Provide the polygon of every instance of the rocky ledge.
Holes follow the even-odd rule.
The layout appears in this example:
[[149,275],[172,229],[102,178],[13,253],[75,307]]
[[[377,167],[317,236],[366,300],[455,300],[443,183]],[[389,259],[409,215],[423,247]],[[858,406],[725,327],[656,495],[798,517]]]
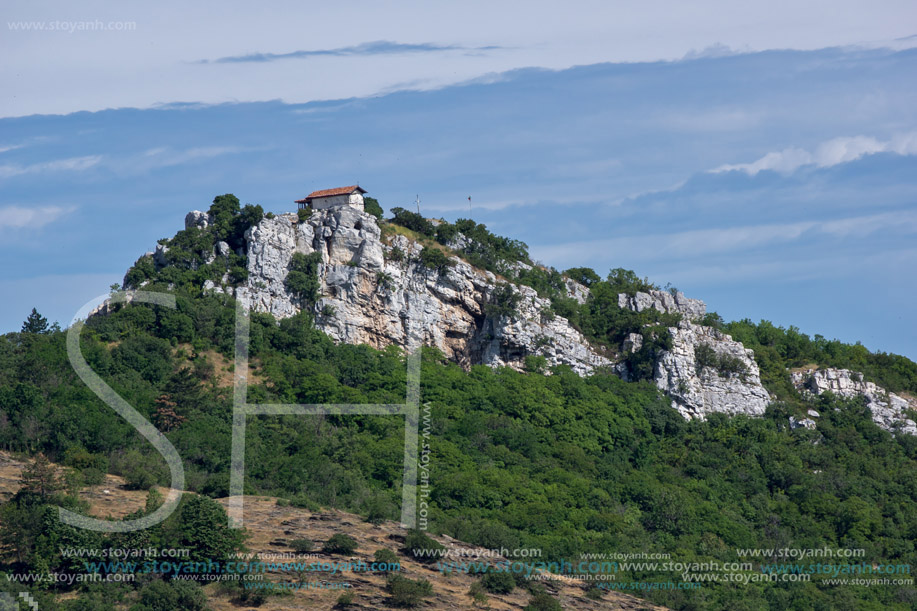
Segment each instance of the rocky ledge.
[[908,410],[917,412],[917,400],[907,398],[891,393],[871,382],[865,381],[861,373],[845,369],[825,368],[823,369],[807,369],[800,371],[791,372],[791,379],[795,387],[801,392],[813,395],[819,395],[825,392],[830,392],[838,396],[848,398],[864,397],[871,412],[873,421],[882,428],[891,432],[899,432],[917,436],[917,423],[907,415]]

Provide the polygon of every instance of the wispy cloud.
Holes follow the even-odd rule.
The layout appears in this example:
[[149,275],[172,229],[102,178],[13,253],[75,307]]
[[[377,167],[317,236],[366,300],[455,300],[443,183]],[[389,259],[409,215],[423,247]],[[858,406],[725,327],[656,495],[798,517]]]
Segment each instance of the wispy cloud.
[[0,207],[0,231],[8,228],[23,229],[35,229],[40,228],[57,220],[64,215],[72,211],[72,207],[47,206],[43,207],[31,208],[16,206]]
[[538,256],[547,260],[572,260],[587,252],[627,253],[644,261],[695,258],[719,253],[746,252],[752,249],[797,241],[802,238],[811,239],[820,236],[838,239],[862,238],[883,230],[893,230],[898,233],[917,234],[917,211],[911,212],[892,212],[826,221],[818,220],[783,223],[737,226],[615,238],[590,241],[582,241],[532,248]]
[[12,164],[0,165],[0,179],[26,174],[60,171],[83,171],[96,165],[101,161],[102,157],[98,155],[86,156],[69,158],[40,163],[26,165]]
[[901,155],[917,155],[917,132],[908,132],[887,141],[881,141],[868,136],[840,137],[822,143],[812,152],[800,148],[790,147],[778,152],[771,152],[751,163],[721,165],[709,173],[718,173],[734,171],[741,171],[753,176],[763,171],[773,171],[783,174],[790,174],[804,166],[812,166],[824,168],[857,160],[864,156],[880,153],[895,153]]
[[381,40],[343,47],[329,49],[299,50],[286,53],[255,53],[243,55],[222,57],[212,60],[200,60],[200,63],[235,63],[268,62],[280,60],[326,56],[339,57],[366,56],[392,54],[441,52],[446,51],[465,51],[478,52],[502,49],[503,47],[495,45],[472,47],[457,45],[446,45],[431,43],[403,43]]

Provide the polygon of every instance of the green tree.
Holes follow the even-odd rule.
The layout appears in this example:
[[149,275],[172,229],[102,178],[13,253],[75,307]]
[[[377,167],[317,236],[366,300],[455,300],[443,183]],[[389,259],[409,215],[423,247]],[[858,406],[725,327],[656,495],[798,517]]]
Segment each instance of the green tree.
[[179,520],[175,527],[178,532],[178,547],[190,549],[190,561],[205,563],[211,562],[224,566],[242,546],[244,534],[241,530],[229,528],[227,515],[223,507],[210,498],[196,495],[185,495],[179,514]]
[[38,313],[37,309],[33,307],[31,312],[23,323],[21,332],[25,333],[40,334],[44,334],[49,332],[49,325],[47,319]]
[[326,553],[339,554],[352,554],[357,548],[357,541],[352,537],[343,533],[338,533],[333,535],[323,544],[322,551]]
[[294,253],[291,260],[290,269],[285,280],[288,290],[298,297],[303,305],[310,306],[317,300],[320,283],[318,276],[318,267],[322,260],[320,252],[316,251],[308,255],[301,253]]
[[364,211],[372,215],[381,220],[383,217],[384,211],[377,199],[368,196],[364,196]]

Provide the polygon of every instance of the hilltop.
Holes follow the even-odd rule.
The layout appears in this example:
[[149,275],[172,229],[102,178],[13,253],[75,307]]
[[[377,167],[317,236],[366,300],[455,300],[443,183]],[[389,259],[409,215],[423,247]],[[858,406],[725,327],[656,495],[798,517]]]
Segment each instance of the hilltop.
[[[917,436],[908,433],[917,369],[908,359],[749,320],[725,322],[701,302],[617,268],[603,277],[588,267],[559,271],[531,260],[524,245],[465,219],[451,224],[394,209],[392,218],[323,210],[273,216],[224,194],[207,211],[189,214],[185,228],[134,263],[125,278],[127,304],[113,301],[92,314],[81,331],[80,349],[91,369],[173,445],[184,469],[186,500],[177,515],[140,536],[174,546],[203,522],[206,536],[193,540],[200,557],[228,553],[243,544],[216,500],[228,497],[232,435],[236,305],[249,304],[248,403],[271,405],[399,405],[408,389],[407,354],[413,332],[422,337],[419,398],[427,487],[421,492],[429,540],[447,545],[450,539],[490,549],[536,549],[547,562],[574,562],[588,555],[663,558],[686,565],[711,567],[746,561],[730,580],[717,572],[692,574],[657,563],[586,568],[585,579],[614,581],[648,602],[674,609],[809,608],[910,609],[917,598],[912,582],[903,580],[880,587],[844,587],[823,573],[764,580],[765,568],[786,561],[774,549],[863,550],[832,559],[832,570],[917,564]],[[66,334],[34,314],[20,332],[0,336],[0,448],[34,457],[44,455],[68,468],[65,488],[49,495],[36,480],[0,507],[4,570],[75,574],[71,559],[61,557],[57,541],[132,547],[120,537],[88,533],[59,522],[56,505],[92,512],[85,493],[112,476],[122,477],[143,514],[157,505],[152,489],[170,485],[169,469],[151,445],[88,388],[69,363]],[[245,429],[245,497],[273,528],[281,518],[296,537],[325,520],[336,533],[400,534],[394,523],[402,512],[406,432],[403,415],[249,415]],[[30,592],[69,611],[113,611],[115,602],[147,596],[196,598],[200,589],[156,573],[133,585],[29,587]],[[175,309],[129,301],[137,288],[174,295]],[[392,584],[421,599],[428,587],[413,579]],[[512,596],[528,597],[514,581]],[[748,563],[747,549],[764,550]]]
[[[671,406],[686,418],[704,418],[713,413],[763,415],[768,404],[787,393],[764,386],[755,352],[730,336],[728,326],[699,299],[691,299],[674,289],[664,291],[626,270],[613,270],[605,281],[590,268],[574,268],[562,273],[531,260],[525,243],[492,234],[482,225],[464,219],[451,224],[398,208],[387,222],[374,199],[371,212],[351,205],[265,216],[252,207],[242,210],[230,195],[218,197],[208,212],[192,211],[186,217],[184,230],[139,260],[125,278],[125,288],[138,288],[156,280],[168,280],[173,287],[176,272],[198,292],[233,296],[247,309],[281,319],[308,313],[315,327],[337,342],[375,347],[422,345],[434,347],[467,370],[473,365],[508,366],[520,371],[565,365],[582,376],[602,369],[628,380],[650,379],[671,398]],[[887,430],[917,435],[917,400],[906,394],[889,396],[889,388],[845,385],[844,396],[865,396],[876,422]],[[908,390],[917,391],[917,365],[899,356],[893,366],[908,373]],[[830,361],[819,368],[834,378],[865,374],[831,367]],[[790,391],[796,399],[809,396],[803,379],[796,377]],[[812,426],[808,408],[797,410],[792,425]]]

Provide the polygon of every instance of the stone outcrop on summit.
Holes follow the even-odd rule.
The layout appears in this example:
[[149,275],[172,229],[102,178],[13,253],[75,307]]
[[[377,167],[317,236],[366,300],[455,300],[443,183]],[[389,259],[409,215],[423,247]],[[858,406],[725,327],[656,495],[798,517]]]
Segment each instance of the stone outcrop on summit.
[[[392,344],[404,347],[418,342],[438,348],[447,356],[465,367],[478,363],[522,369],[527,355],[544,356],[550,365],[566,364],[581,375],[613,363],[590,346],[585,338],[562,317],[545,315],[551,304],[529,287],[512,285],[521,300],[512,315],[489,315],[486,309],[500,283],[494,274],[476,269],[455,255],[450,258],[451,264],[442,270],[428,269],[418,261],[421,246],[399,234],[386,241],[374,217],[349,206],[315,212],[302,223],[294,213],[264,219],[246,233],[249,275],[246,285],[235,290],[235,297],[255,311],[267,312],[281,319],[298,313],[302,306],[284,284],[294,253],[322,253],[319,267],[320,297],[314,306],[315,326],[337,341],[381,348]],[[187,217],[196,224],[200,222],[199,212]]]

